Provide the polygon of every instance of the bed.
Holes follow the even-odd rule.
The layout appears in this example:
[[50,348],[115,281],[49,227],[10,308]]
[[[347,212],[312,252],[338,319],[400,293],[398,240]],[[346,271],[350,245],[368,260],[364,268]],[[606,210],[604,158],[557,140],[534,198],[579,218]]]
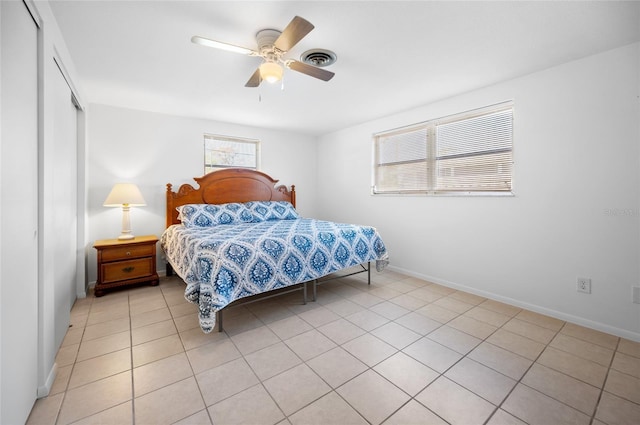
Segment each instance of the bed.
[[295,208],[296,202],[295,185],[288,189],[266,174],[254,170],[233,168],[219,170],[194,179],[198,184],[198,189],[185,183],[174,193],[172,184],[167,184],[166,228],[161,237],[161,245],[167,260],[167,275],[175,273],[186,282],[185,299],[198,305],[199,325],[205,333],[211,332],[218,323],[218,330],[222,331],[222,310],[229,305],[267,294],[298,290],[303,292],[303,302],[307,302],[307,285],[312,285],[314,301],[318,281],[341,271],[359,267],[359,272],[367,272],[370,284],[371,262],[375,262],[377,271],[381,271],[388,262],[387,250],[377,230],[373,227],[325,221],[301,217]]

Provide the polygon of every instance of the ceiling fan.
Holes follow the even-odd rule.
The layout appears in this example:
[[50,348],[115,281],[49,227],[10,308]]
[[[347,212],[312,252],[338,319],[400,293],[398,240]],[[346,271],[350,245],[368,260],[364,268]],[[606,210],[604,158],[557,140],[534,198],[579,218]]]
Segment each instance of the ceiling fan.
[[194,35],[191,39],[193,43],[242,54],[261,57],[263,62],[248,80],[244,87],[258,87],[262,81],[276,82],[282,79],[283,71],[282,66],[324,81],[328,81],[335,75],[333,72],[322,69],[297,60],[284,58],[285,54],[292,48],[314,28],[312,24],[303,18],[296,15],[282,32],[272,29],[264,29],[257,32],[256,37],[258,49],[254,50]]

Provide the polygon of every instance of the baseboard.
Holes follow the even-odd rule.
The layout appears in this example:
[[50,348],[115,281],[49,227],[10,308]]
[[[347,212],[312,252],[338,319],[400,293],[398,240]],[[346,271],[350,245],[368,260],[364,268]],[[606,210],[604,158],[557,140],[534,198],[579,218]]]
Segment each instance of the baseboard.
[[387,268],[392,271],[421,279],[454,289],[463,291],[525,309],[561,320],[603,332],[634,341],[640,342],[640,333],[635,332],[598,322],[582,317],[573,315],[524,302],[497,294],[464,285],[459,284],[435,277],[413,272],[412,271],[389,265]]
[[56,377],[57,373],[57,363],[54,362],[52,367],[43,386],[38,387],[37,392],[37,398],[42,398],[47,396],[50,392]]

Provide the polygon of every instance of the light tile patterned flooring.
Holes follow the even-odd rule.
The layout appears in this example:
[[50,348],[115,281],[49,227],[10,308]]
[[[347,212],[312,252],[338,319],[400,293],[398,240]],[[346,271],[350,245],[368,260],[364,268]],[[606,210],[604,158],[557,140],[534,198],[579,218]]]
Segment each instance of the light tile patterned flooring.
[[195,306],[183,300],[184,283],[176,278],[163,278],[159,287],[144,287],[78,300],[72,309],[72,324],[57,356],[58,373],[50,395],[36,402],[28,424],[294,424],[544,424],[640,424],[640,344],[386,270],[373,274],[371,287],[359,276],[330,281],[319,287],[317,302],[302,305],[299,292],[230,309],[225,314],[225,333],[203,334],[198,325]]

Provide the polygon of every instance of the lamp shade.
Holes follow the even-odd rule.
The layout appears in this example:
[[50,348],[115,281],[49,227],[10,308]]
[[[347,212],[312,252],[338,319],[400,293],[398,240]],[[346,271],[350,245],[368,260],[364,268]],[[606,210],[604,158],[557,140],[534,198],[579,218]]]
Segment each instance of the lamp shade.
[[281,66],[276,63],[272,62],[265,62],[259,66],[260,75],[262,79],[270,83],[274,83],[281,80],[283,75],[283,70]]
[[146,203],[139,189],[135,184],[129,183],[118,183],[113,186],[111,191],[104,202],[103,206],[108,207],[120,207],[124,205],[133,206],[145,206]]

